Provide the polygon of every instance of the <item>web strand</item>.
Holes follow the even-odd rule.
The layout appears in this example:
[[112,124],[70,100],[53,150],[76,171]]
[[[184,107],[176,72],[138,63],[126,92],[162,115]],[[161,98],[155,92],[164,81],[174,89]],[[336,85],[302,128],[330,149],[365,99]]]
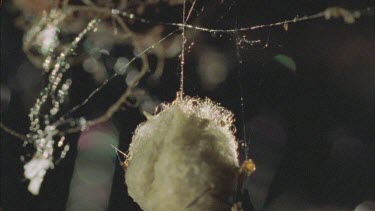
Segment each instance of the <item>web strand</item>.
[[[140,72],[130,84],[122,96],[101,116],[96,119],[87,122],[87,126],[92,126],[102,122],[104,122],[108,120],[126,100],[126,97],[130,95],[130,90],[135,87],[139,80],[144,76],[146,72],[144,71]],[[178,29],[171,32],[158,41],[141,52],[131,60],[130,60],[128,64],[122,68],[126,68],[132,63],[136,60],[136,58],[148,52],[152,49],[157,45],[161,43],[174,34],[178,31]],[[120,74],[115,73],[112,77],[106,80],[101,86],[96,89],[89,95],[90,97],[91,98],[107,84],[111,80]],[[63,135],[76,132],[82,129],[79,125],[78,127],[69,129],[65,131],[61,131],[59,135]],[[72,110],[68,112],[69,114],[73,113],[73,112],[86,104],[90,100],[86,98],[83,102],[75,106]],[[62,118],[57,122],[54,124],[56,125],[60,124],[66,120]],[[65,114],[64,117],[66,116]]]
[[[245,153],[245,160],[249,159],[248,158],[248,142],[246,128],[245,114],[244,97],[244,90],[242,82],[242,74],[241,69],[243,61],[240,52],[239,45],[236,45],[236,53],[238,64],[238,80],[240,92],[240,103],[242,120],[242,124],[243,136],[244,140],[241,146],[244,149]],[[237,44],[239,38],[238,31],[237,32],[235,35],[235,41]],[[237,19],[236,21],[236,27],[237,25]]]
[[191,15],[196,1],[193,2],[191,7],[190,8],[187,16],[185,15],[186,11],[186,1],[184,0],[183,5],[183,13],[182,22],[183,20],[182,33],[181,55],[180,70],[180,84],[179,97],[183,98],[184,90],[184,72],[185,54],[185,47],[186,43],[185,28],[186,24]]
[[[216,29],[204,27],[197,26],[188,24],[185,22],[181,23],[163,22],[153,21],[143,18],[138,17],[133,14],[123,11],[112,9],[112,14],[117,14],[124,17],[137,21],[141,23],[152,25],[156,25],[173,26],[182,28],[182,30],[186,29],[192,29],[205,32],[212,33],[234,33],[243,31],[247,31],[260,29],[273,27],[278,26],[282,26],[289,23],[294,23],[321,18],[325,18],[328,19],[327,15],[333,8],[327,8],[327,9],[318,13],[312,15],[308,15],[300,17],[296,17],[292,19],[277,22],[269,24],[264,24],[247,27],[238,28],[230,29]],[[349,12],[353,14],[366,15],[373,15],[375,8],[373,7],[369,7],[361,10],[355,10]],[[185,0],[184,3],[185,6]]]
[[[181,53],[180,70],[180,95],[181,99],[183,98],[183,94],[184,86],[183,88],[184,82],[184,64],[185,54],[184,56],[185,50],[185,44],[186,40],[185,35],[185,26],[182,26],[182,34]],[[186,6],[186,1],[184,0],[183,3],[183,15],[182,20],[184,25],[186,25],[186,18],[185,14]]]

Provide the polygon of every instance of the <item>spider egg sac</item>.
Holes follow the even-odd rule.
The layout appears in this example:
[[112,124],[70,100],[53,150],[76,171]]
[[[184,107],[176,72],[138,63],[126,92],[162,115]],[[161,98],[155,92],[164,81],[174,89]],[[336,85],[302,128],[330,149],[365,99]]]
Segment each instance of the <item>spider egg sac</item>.
[[190,210],[230,210],[238,170],[237,143],[233,134],[233,113],[207,99],[203,100],[196,98],[185,97],[176,99],[172,104],[161,104],[162,111],[138,126],[132,140],[129,150],[128,166],[126,170],[125,181],[127,185],[129,194],[145,211]]

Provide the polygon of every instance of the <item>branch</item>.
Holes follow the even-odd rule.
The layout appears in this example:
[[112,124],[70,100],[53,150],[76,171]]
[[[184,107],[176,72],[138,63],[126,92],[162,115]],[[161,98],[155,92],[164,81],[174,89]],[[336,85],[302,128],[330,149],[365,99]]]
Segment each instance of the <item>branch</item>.
[[24,141],[28,141],[29,139],[28,140],[27,136],[24,135],[18,132],[17,132],[3,124],[4,123],[0,122],[0,128],[2,129],[9,134],[19,139]]

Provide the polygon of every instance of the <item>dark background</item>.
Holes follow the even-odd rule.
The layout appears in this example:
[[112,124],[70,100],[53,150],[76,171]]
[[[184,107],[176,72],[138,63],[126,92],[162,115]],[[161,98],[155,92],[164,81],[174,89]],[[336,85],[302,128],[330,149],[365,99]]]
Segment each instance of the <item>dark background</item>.
[[[279,27],[241,33],[254,40],[261,39],[263,44],[254,46],[246,45],[239,50],[243,63],[239,65],[234,36],[225,35],[221,37],[210,34],[201,34],[194,50],[186,56],[185,92],[189,95],[207,96],[220,103],[235,113],[238,139],[243,139],[243,118],[250,149],[250,154],[258,166],[248,185],[253,204],[264,209],[278,210],[324,209],[335,206],[338,210],[352,209],[363,201],[375,199],[375,135],[375,58],[375,25],[373,15],[360,18],[354,25],[345,24],[341,19],[329,20],[319,19],[289,25],[288,32]],[[70,135],[69,140],[73,149],[57,167],[47,173],[39,197],[27,193],[27,183],[23,178],[23,164],[19,161],[20,156],[31,151],[22,147],[23,142],[1,131],[1,207],[5,210],[63,210],[66,202],[71,175],[73,170],[75,154],[74,145],[77,135]],[[2,95],[1,121],[10,127],[25,134],[29,125],[27,113],[40,88],[41,72],[28,63],[22,51],[22,32],[14,27],[14,20],[19,14],[10,11],[10,1],[1,7],[1,84],[11,89],[11,101],[4,107]],[[276,22],[308,14],[315,14],[330,6],[340,6],[350,9],[360,9],[373,6],[374,1],[225,1],[221,4],[215,1],[208,3],[198,2],[196,8],[206,5],[207,9],[197,17],[194,13],[192,19],[197,18],[200,25],[216,28],[230,28]],[[213,91],[204,90],[194,68],[200,50],[204,50],[206,45],[226,54],[230,66],[226,80]],[[178,59],[168,60],[163,76],[158,85],[149,88],[150,93],[162,101],[173,101],[179,85]],[[137,109],[129,109],[116,114],[113,120],[121,133],[120,149],[126,151],[133,131],[144,118]],[[137,206],[127,194],[122,169],[118,164],[114,177],[109,210],[138,210]],[[100,114],[121,92],[125,86],[121,81],[114,81],[80,114],[88,117]],[[75,105],[96,86],[79,67],[73,67],[70,102]],[[297,67],[296,72],[289,70],[272,59],[279,54],[285,54],[293,59]],[[82,87],[75,86],[74,81],[83,81],[88,84]],[[177,16],[167,17],[171,20],[179,21],[180,14],[173,12]],[[244,98],[244,112],[242,113],[240,99],[242,94]],[[240,82],[243,86],[243,93],[240,92]],[[237,74],[240,69],[241,77]]]

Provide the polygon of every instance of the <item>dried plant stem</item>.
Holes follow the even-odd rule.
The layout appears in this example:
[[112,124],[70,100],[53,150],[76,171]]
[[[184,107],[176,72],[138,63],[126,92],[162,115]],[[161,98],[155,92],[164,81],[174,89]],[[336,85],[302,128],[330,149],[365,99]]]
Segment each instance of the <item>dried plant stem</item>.
[[[149,66],[148,65],[147,57],[145,53],[146,53],[156,46],[158,44],[162,42],[169,37],[178,31],[179,31],[179,29],[170,33],[164,37],[156,43],[149,47],[144,50],[137,55],[137,57],[140,56],[143,62],[142,67],[140,71],[129,84],[125,91],[124,92],[116,102],[110,106],[104,114],[99,117],[95,119],[91,120],[88,121],[85,126],[87,127],[91,127],[100,123],[106,122],[107,121],[112,117],[114,113],[121,109],[123,104],[127,102],[127,98],[131,95],[133,90],[137,85],[139,82],[148,71]],[[63,131],[60,132],[59,135],[64,135],[81,131],[82,130],[82,126],[76,126],[78,127],[71,128],[67,130]],[[121,27],[125,27],[122,29],[126,30],[128,29],[125,24],[121,26],[121,23],[119,23]]]
[[0,128],[2,129],[9,134],[19,139],[24,141],[28,141],[28,138],[24,135],[18,132],[17,132],[3,124],[4,123],[0,122]]

